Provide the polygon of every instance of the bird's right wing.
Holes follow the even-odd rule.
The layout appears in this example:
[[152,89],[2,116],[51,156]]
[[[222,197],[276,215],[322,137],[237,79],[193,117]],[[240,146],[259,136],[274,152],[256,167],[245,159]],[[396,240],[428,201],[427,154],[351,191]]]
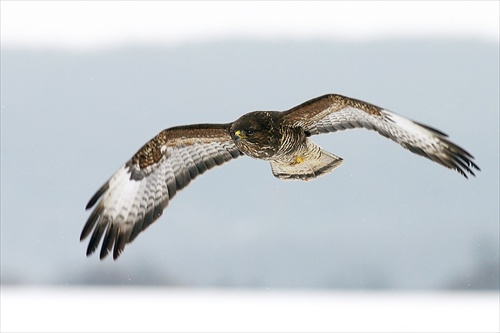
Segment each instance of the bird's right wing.
[[203,124],[170,128],[161,132],[146,144],[101,187],[90,200],[86,208],[89,209],[97,204],[87,221],[81,233],[81,241],[93,231],[87,250],[87,255],[92,254],[97,248],[104,234],[100,255],[101,260],[112,250],[114,259],[120,255],[126,244],[130,242],[142,231],[159,218],[169,202],[177,192],[188,185],[190,181],[207,170],[224,163],[241,155],[229,133],[229,124],[221,125]]

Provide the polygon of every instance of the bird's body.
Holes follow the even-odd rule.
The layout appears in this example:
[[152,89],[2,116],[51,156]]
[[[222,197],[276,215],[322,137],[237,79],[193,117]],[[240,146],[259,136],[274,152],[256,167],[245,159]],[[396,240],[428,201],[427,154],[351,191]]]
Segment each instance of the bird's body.
[[251,112],[228,124],[205,124],[174,127],[161,132],[147,143],[100,188],[88,203],[87,210],[97,204],[80,235],[83,241],[93,230],[87,251],[87,256],[95,251],[104,235],[100,256],[102,260],[111,250],[115,259],[120,255],[126,244],[132,241],[137,235],[158,218],[176,193],[188,185],[190,181],[207,170],[243,155],[269,161],[275,177],[285,180],[311,180],[328,173],[342,164],[343,159],[324,150],[313,142],[310,137],[319,134],[354,128],[364,128],[372,130],[396,142],[412,152],[426,157],[448,168],[455,169],[467,178],[467,174],[475,175],[472,169],[479,169],[470,154],[447,139],[444,133],[368,103],[338,95],[325,95],[306,102],[287,111],[259,111]]
[[287,180],[297,179],[306,180],[311,180],[322,174],[329,172],[342,163],[342,159],[321,149],[308,138],[312,134],[302,125],[298,125],[286,118],[284,112],[268,111],[256,111],[247,114],[235,121],[231,127],[231,134],[237,147],[243,154],[251,157],[270,161],[273,174],[280,179]]

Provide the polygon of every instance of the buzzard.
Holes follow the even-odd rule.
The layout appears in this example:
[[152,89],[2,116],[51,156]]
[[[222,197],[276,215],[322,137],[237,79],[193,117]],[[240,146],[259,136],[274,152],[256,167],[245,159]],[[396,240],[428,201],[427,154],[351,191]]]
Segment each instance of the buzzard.
[[473,170],[480,170],[469,153],[447,139],[447,134],[369,103],[335,94],[328,94],[308,101],[287,111],[257,111],[246,114],[233,122],[225,124],[201,124],[175,127],[164,130],[148,142],[103,185],[88,202],[86,209],[96,206],[90,215],[82,231],[80,241],[91,234],[86,256],[93,254],[103,238],[100,256],[102,260],[112,251],[114,260],[118,258],[127,243],[132,242],[138,234],[159,218],[177,192],[185,187],[195,178],[210,169],[243,155],[270,162],[273,175],[279,179],[307,181],[328,173],[343,163],[342,158],[324,150],[309,139],[314,135],[356,128],[364,128],[375,131],[414,153],[421,155],[448,168],[455,170],[467,178],[468,174],[474,175]]

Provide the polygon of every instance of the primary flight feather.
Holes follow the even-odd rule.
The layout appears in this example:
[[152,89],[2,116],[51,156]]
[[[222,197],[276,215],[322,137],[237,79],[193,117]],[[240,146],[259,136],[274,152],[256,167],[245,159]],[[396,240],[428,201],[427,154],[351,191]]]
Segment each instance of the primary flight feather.
[[125,246],[162,215],[163,211],[177,192],[187,186],[191,180],[210,169],[243,155],[269,161],[274,176],[284,180],[310,180],[327,173],[342,164],[343,159],[324,150],[309,138],[314,135],[355,128],[364,128],[375,131],[414,153],[424,156],[448,168],[456,170],[466,178],[480,168],[473,162],[473,156],[460,147],[448,140],[444,133],[369,103],[339,95],[329,94],[310,100],[287,111],[259,111],[248,113],[229,124],[203,124],[175,127],[164,130],[148,142],[99,189],[87,204],[86,209],[94,208],[82,231],[80,239],[84,239],[91,234],[87,256],[96,251],[102,238],[100,258],[104,258],[112,251],[114,259],[118,258]]

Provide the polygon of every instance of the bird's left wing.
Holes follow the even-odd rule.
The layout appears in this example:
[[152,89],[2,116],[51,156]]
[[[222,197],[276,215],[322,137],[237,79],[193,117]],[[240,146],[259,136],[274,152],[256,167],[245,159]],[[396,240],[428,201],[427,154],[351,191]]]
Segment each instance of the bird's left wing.
[[85,239],[93,230],[87,250],[87,255],[92,254],[97,248],[104,234],[100,255],[101,260],[112,250],[115,260],[122,252],[126,244],[130,242],[142,231],[159,218],[169,202],[177,192],[188,185],[190,181],[207,170],[242,155],[236,147],[229,133],[230,124],[219,125],[213,124],[202,124],[170,128],[163,131],[147,143],[101,187],[90,200],[86,208],[89,209],[97,204],[87,221],[81,233],[81,240]]
[[474,175],[473,169],[480,170],[478,166],[473,162],[473,156],[462,148],[450,141],[444,133],[425,125],[413,121],[395,113],[365,102],[339,95],[329,94],[310,100],[283,113],[283,121],[290,126],[297,126],[303,128],[307,133],[312,135],[356,128],[364,128],[375,131],[384,136],[398,143],[403,147],[414,153],[424,156],[446,167],[457,171],[467,178],[467,174]]

